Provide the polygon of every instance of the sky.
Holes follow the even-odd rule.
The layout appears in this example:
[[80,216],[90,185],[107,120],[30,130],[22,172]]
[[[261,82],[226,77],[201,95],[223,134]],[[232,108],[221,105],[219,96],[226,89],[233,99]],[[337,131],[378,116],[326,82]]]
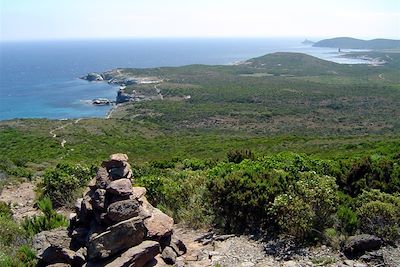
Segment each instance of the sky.
[[366,39],[379,38],[391,38],[400,39],[400,0],[280,0],[274,1],[264,0],[104,0],[0,0],[0,41],[19,40],[87,39],[96,38],[188,37],[299,37],[303,38],[347,36]]

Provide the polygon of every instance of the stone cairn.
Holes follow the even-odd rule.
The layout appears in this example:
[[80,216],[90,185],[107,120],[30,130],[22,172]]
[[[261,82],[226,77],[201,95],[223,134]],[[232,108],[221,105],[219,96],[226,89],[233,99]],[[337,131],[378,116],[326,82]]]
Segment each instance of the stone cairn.
[[109,161],[104,161],[98,170],[96,177],[91,180],[82,198],[78,199],[75,206],[75,213],[70,214],[70,227],[66,229],[58,229],[42,232],[34,237],[34,246],[37,250],[42,265],[47,266],[53,264],[65,266],[106,266],[110,267],[129,266],[139,267],[144,266],[161,266],[175,263],[176,258],[186,253],[186,248],[182,241],[173,235],[173,219],[151,205],[145,197],[146,189],[142,187],[132,187],[132,171],[126,154],[112,154]]

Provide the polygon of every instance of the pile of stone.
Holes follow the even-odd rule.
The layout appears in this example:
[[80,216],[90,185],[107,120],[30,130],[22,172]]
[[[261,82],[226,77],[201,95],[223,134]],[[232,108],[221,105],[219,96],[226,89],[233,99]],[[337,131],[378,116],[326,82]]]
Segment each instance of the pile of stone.
[[34,245],[38,250],[38,255],[44,265],[63,263],[73,266],[131,266],[140,267],[152,263],[151,267],[157,265],[157,258],[160,264],[174,264],[177,257],[183,255],[186,251],[185,245],[173,235],[173,219],[151,205],[145,197],[146,189],[142,187],[132,187],[132,171],[126,154],[115,154],[98,169],[96,177],[90,182],[83,198],[77,200],[75,213],[70,215],[70,229],[60,229],[39,233],[34,240]]

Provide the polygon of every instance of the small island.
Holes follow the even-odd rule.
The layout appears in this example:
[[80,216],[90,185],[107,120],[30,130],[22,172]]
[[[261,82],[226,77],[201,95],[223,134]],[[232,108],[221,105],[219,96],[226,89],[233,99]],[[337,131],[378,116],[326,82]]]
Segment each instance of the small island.
[[304,45],[312,45],[316,43],[310,40],[306,39],[301,43]]

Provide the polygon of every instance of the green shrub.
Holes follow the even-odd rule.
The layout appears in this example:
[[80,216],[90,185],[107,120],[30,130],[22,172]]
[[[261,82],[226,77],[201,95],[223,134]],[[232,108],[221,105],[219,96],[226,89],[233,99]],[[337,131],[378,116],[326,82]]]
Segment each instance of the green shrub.
[[12,217],[12,213],[10,205],[8,203],[1,201],[0,202],[0,216]]
[[365,191],[356,199],[357,209],[357,215],[359,218],[359,227],[362,232],[376,235],[391,242],[400,236],[400,196],[381,192],[378,190],[371,190],[369,191]]
[[338,232],[337,232],[335,228],[328,228],[324,230],[323,235],[324,236],[324,240],[326,243],[328,245],[336,249],[340,249],[340,246],[341,242],[346,238]]
[[46,171],[43,178],[43,194],[51,199],[52,203],[57,207],[64,206],[71,206],[74,202],[78,195],[80,189],[84,187],[87,183],[95,174],[95,169],[92,167],[90,168],[79,165],[74,166],[67,164],[58,164],[55,169],[51,169]]
[[37,262],[38,262],[36,255],[36,254],[30,247],[26,245],[22,245],[18,250],[16,254],[16,259],[25,267],[32,267],[37,266]]
[[9,175],[11,175],[17,177],[22,177],[30,179],[33,177],[33,172],[30,170],[25,167],[26,162],[24,161],[15,160],[15,164],[14,162],[7,159],[1,159],[0,157],[0,169]]
[[393,159],[382,157],[373,157],[370,156],[350,162],[350,168],[344,176],[340,186],[348,193],[353,196],[357,196],[362,193],[363,190],[378,189],[383,192],[391,193],[400,192],[400,174],[399,159]]
[[239,163],[246,159],[254,160],[255,158],[255,157],[251,150],[250,150],[244,149],[246,150],[232,150],[227,153],[228,162]]
[[184,170],[185,169],[190,169],[194,171],[197,170],[202,170],[213,167],[214,166],[218,163],[216,162],[218,161],[209,159],[204,160],[200,159],[186,159],[182,161]]
[[44,198],[37,203],[39,208],[43,213],[43,215],[34,216],[26,219],[21,224],[26,233],[30,236],[32,236],[40,232],[60,227],[68,226],[68,221],[66,217],[61,214],[59,214],[53,209],[52,204],[50,198]]
[[25,238],[25,234],[22,228],[9,216],[0,215],[0,246],[15,246],[20,244],[24,242]]
[[289,192],[278,195],[275,199],[271,209],[283,234],[301,238],[310,237],[320,233],[326,228],[332,226],[333,222],[329,219],[335,211],[338,203],[337,193],[336,195],[337,186],[333,177],[319,175],[313,172],[300,173],[300,179],[294,183],[292,188]]
[[166,173],[154,174],[138,177],[135,180],[137,185],[140,185],[146,187],[147,191],[146,195],[150,202],[174,218],[175,222],[184,222],[189,224],[194,227],[199,227],[203,226],[209,222],[209,210],[205,194],[205,175],[200,171],[183,170],[178,172],[171,171]]
[[284,191],[287,185],[288,173],[280,170],[273,170],[265,169],[260,163],[247,160],[243,160],[240,164],[224,163],[219,164],[209,171],[209,178],[207,183],[207,187],[209,192],[211,205],[216,217],[216,224],[225,228],[230,231],[242,231],[254,227],[259,227],[264,224],[267,224],[269,217],[269,208],[275,196]]
[[315,215],[310,204],[306,202],[299,196],[295,196],[287,194],[281,194],[275,198],[272,209],[273,213],[276,218],[276,223],[280,226],[280,231],[286,235],[301,238],[303,238],[310,234],[313,224],[313,219]]
[[336,215],[339,221],[339,225],[338,226],[342,233],[353,234],[356,230],[357,229],[358,221],[357,214],[349,207],[344,205],[340,205],[337,210]]

